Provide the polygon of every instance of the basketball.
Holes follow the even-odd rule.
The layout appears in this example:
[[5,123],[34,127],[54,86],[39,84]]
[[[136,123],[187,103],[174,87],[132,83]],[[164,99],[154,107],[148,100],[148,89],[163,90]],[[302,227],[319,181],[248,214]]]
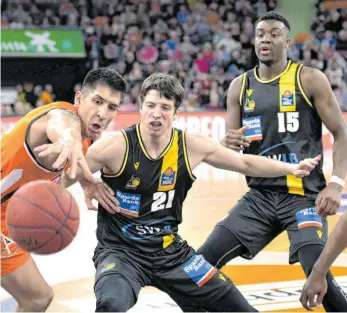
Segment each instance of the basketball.
[[80,218],[78,205],[70,193],[66,191],[62,194],[59,189],[59,186],[49,181],[43,180],[38,180],[26,184],[16,191],[9,202],[6,215],[6,219],[9,233],[13,240],[23,249],[29,252],[40,254],[52,254],[61,251],[71,243],[78,231]]

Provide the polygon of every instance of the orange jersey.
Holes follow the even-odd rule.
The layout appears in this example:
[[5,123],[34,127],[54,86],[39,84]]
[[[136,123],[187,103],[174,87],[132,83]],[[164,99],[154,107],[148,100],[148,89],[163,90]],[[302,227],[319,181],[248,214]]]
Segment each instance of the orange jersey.
[[[77,109],[71,104],[67,102],[56,102],[51,104],[40,107],[33,110],[26,115],[17,122],[14,128],[10,133],[3,135],[1,143],[1,218],[5,218],[5,208],[9,199],[18,188],[31,181],[41,179],[53,181],[59,179],[62,172],[67,170],[68,164],[65,164],[64,168],[55,171],[44,168],[43,166],[39,164],[26,141],[29,127],[36,120],[53,109],[63,109],[71,111],[77,114]],[[84,153],[85,153],[90,143],[89,139],[83,141]]]

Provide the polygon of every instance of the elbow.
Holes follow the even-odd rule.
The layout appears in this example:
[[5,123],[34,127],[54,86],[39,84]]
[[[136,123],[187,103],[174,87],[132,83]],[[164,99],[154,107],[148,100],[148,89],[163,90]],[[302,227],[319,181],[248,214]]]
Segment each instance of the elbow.
[[343,143],[347,145],[347,125],[345,124],[344,124],[336,130],[332,132],[332,134],[334,138],[334,142],[338,142],[342,144],[344,144]]

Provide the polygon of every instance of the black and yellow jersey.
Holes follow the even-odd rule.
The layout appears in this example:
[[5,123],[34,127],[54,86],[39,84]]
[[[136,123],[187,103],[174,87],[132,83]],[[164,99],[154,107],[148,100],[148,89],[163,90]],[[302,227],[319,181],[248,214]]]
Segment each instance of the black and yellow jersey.
[[122,247],[131,248],[150,253],[159,251],[169,246],[177,234],[178,226],[182,221],[182,206],[188,191],[195,179],[190,168],[187,153],[185,139],[185,133],[177,129],[173,129],[169,144],[160,156],[156,159],[152,159],[147,152],[141,138],[139,123],[122,131],[126,140],[127,148],[121,171],[113,176],[102,173],[102,179],[113,189],[122,209],[121,213],[112,215],[100,206],[98,212],[98,219],[97,236],[100,247]]
[[[241,124],[250,126],[245,134],[253,141],[243,153],[258,155],[291,163],[297,163],[306,158],[313,158],[319,154],[323,156],[322,139],[322,122],[312,100],[308,98],[303,89],[300,80],[300,72],[303,66],[288,61],[287,67],[281,74],[268,81],[261,80],[257,73],[257,67],[243,74],[239,100],[241,107]],[[249,188],[262,188],[308,196],[315,195],[323,189],[326,184],[322,169],[323,159],[320,164],[312,171],[310,176],[300,179],[292,175],[276,178],[262,178],[246,177]]]

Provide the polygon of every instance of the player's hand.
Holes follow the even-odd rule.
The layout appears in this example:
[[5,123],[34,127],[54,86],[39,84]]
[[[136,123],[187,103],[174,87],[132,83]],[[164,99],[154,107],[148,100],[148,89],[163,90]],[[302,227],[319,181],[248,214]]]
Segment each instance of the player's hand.
[[312,311],[314,307],[320,307],[323,299],[327,291],[327,285],[326,276],[322,273],[318,272],[313,269],[304,286],[300,297],[300,301],[305,309]]
[[340,206],[341,200],[342,189],[343,189],[341,186],[335,183],[329,183],[326,188],[323,189],[318,195],[315,203],[317,212],[319,216],[325,217],[329,215],[333,215],[336,214]]
[[92,210],[97,211],[97,209],[92,203],[93,198],[104,208],[111,214],[119,213],[121,208],[119,202],[116,198],[112,189],[105,183],[101,180],[94,184],[86,180],[79,181],[80,182],[84,192],[85,200],[88,210]]
[[54,169],[58,169],[62,167],[69,159],[70,167],[66,173],[70,179],[76,179],[77,167],[80,167],[85,177],[92,183],[96,183],[96,179],[91,172],[87,164],[83,151],[82,143],[75,140],[60,140],[50,144],[45,144],[34,148],[34,152],[38,152],[38,157],[45,157],[52,154],[59,154],[52,166]]
[[249,147],[250,143],[250,141],[244,134],[245,131],[248,130],[249,126],[248,125],[240,128],[241,129],[235,130],[229,129],[227,133],[223,139],[220,142],[223,146],[238,152],[238,151],[243,150],[244,150],[245,147]]
[[311,170],[313,170],[319,163],[321,159],[321,156],[319,155],[314,158],[308,158],[301,161],[295,166],[293,173],[293,175],[297,177],[297,178],[301,178],[310,175]]

